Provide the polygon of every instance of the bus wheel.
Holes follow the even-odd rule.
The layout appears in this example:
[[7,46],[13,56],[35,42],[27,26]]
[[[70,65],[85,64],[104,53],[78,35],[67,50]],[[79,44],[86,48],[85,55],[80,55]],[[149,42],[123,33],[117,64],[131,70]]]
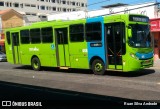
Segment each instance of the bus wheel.
[[39,59],[36,57],[35,56],[32,60],[31,64],[33,69],[36,71],[39,71],[41,67],[41,65]]
[[105,67],[103,61],[99,59],[95,59],[92,63],[92,70],[95,75],[104,75],[105,71]]

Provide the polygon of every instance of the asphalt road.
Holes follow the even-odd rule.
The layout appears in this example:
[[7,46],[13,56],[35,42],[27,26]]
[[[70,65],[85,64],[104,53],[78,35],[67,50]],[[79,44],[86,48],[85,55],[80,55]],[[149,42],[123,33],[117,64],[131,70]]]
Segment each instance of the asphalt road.
[[[90,70],[80,70],[75,69],[69,70],[60,70],[53,68],[45,68],[41,71],[33,71],[30,66],[12,65],[6,62],[0,62],[0,101],[18,101],[22,102],[27,101],[42,102],[42,107],[37,108],[41,108],[44,106],[53,106],[55,108],[65,108],[67,107],[80,108],[84,107],[88,109],[89,107],[94,108],[114,107],[117,108],[124,106],[123,109],[129,107],[125,105],[129,105],[134,106],[142,108],[141,105],[146,105],[145,108],[151,109],[156,109],[160,108],[159,106],[160,100],[160,69],[156,68],[152,68],[143,70],[142,71],[126,73],[120,72],[107,71],[105,76],[93,75]],[[148,106],[156,104],[158,105],[152,106]],[[135,109],[135,107],[132,108]]]

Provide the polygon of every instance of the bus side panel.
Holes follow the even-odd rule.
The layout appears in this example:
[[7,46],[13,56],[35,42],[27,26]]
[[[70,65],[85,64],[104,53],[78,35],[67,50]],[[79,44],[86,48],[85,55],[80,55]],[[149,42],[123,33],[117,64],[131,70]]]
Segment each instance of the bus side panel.
[[20,50],[21,54],[21,64],[24,65],[31,65],[31,58],[33,54],[30,50],[31,46],[31,44],[22,44],[21,47],[21,52]]
[[31,65],[31,60],[33,56],[37,56],[39,59],[42,67],[43,66],[56,67],[57,65],[55,53],[55,48],[54,44],[50,43],[52,44],[33,44],[23,45],[22,49],[21,47],[22,53],[22,64],[27,65]]
[[41,64],[41,66],[56,67],[57,67],[56,55],[55,50],[55,44],[52,43],[48,44],[44,44],[36,46],[39,48],[39,54],[36,54],[39,56]]
[[97,17],[99,18],[91,18],[87,19],[87,23],[97,22],[101,22],[101,29],[102,27],[101,31],[102,29],[101,33],[102,39],[101,41],[88,42],[87,44],[88,48],[88,56],[89,62],[90,62],[92,58],[96,56],[97,57],[98,57],[102,59],[106,67],[106,60],[105,51],[106,53],[105,49],[105,45],[104,40],[105,40],[104,35],[104,29],[103,18],[101,17]]
[[71,67],[72,68],[79,68],[88,69],[89,67],[88,56],[87,43],[85,42],[79,42],[73,43],[71,42],[69,46],[70,57]]
[[12,51],[12,46],[10,44],[9,46],[7,42],[5,42],[5,47],[6,51],[7,61],[12,64],[14,64],[13,56]]

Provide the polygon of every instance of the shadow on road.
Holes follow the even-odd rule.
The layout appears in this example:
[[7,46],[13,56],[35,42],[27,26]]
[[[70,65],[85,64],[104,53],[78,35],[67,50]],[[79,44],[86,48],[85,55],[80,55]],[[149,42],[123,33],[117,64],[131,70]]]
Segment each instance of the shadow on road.
[[[155,73],[155,70],[153,69],[143,69],[143,70],[128,72],[112,71],[107,71],[105,72],[105,76],[113,76],[128,77],[137,77],[151,74]],[[90,70],[84,69],[71,69],[65,70],[57,68],[49,67],[42,67],[42,71],[47,71],[51,73],[57,72],[62,73],[72,73],[77,74],[75,73],[84,74],[92,74],[94,73]],[[32,70],[32,67],[30,66],[21,66],[17,67],[14,67],[14,69],[19,69],[24,70],[22,69],[27,70]]]
[[149,69],[143,69],[143,70],[128,72],[124,72],[112,71],[108,71],[107,70],[106,75],[114,76],[127,77],[137,77],[151,74],[155,73],[155,70]]
[[[140,106],[135,106],[136,107],[131,108],[130,106],[124,106],[124,103],[132,103],[137,102],[142,103],[146,102],[147,103],[149,101],[140,101],[128,99],[121,98],[109,96],[105,96],[93,94],[84,93],[72,91],[63,90],[50,88],[35,86],[21,84],[5,82],[4,81],[0,81],[0,100],[5,101],[25,102],[41,102],[43,109],[47,107],[47,109],[51,108],[54,109],[64,109],[68,108],[77,109],[84,109],[82,108],[91,109],[101,109],[109,107],[109,109],[115,108],[116,109],[126,109],[124,108],[131,109],[136,109]],[[140,107],[144,109],[158,109],[158,108],[159,103],[157,106],[141,106]],[[40,109],[40,108],[41,107],[37,108]]]

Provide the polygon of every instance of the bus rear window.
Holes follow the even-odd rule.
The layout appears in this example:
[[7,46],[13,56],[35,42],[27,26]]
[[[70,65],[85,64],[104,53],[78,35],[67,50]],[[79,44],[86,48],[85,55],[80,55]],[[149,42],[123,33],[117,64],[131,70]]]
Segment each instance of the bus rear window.
[[11,32],[6,32],[6,36],[7,42],[9,45],[11,44],[10,33]]
[[29,44],[30,43],[29,34],[29,30],[22,30],[20,31],[21,43],[24,44]]

